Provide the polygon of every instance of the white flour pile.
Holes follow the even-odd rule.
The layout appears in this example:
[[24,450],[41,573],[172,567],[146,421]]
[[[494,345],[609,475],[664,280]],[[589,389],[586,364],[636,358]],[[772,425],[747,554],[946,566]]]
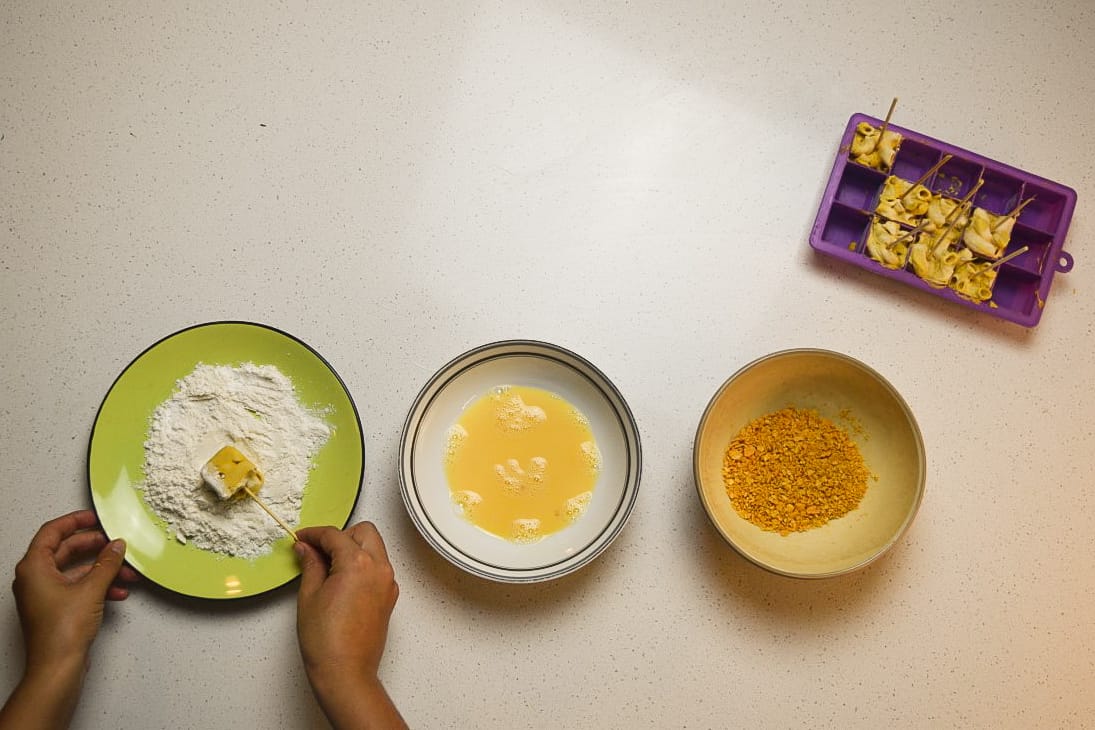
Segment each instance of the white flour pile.
[[232,444],[254,459],[266,480],[258,495],[288,524],[296,526],[312,459],[332,434],[330,426],[298,401],[291,381],[274,366],[249,363],[237,366],[199,364],[192,373],[177,382],[174,394],[154,411],[145,450],[143,493],[146,503],[167,522],[176,539],[203,549],[250,559],[269,552],[273,543],[285,533],[251,498],[220,500],[201,478],[200,469],[221,447]]

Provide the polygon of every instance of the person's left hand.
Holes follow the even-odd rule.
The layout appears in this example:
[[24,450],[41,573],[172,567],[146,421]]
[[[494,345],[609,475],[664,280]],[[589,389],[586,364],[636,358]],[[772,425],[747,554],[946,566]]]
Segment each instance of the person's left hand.
[[26,554],[16,567],[13,588],[26,646],[26,671],[79,661],[85,666],[91,645],[101,625],[105,600],[124,600],[129,592],[126,586],[139,578],[135,570],[123,564],[125,545],[122,540],[109,541],[97,526],[96,514],[88,509],[71,513],[45,523],[33,538]]

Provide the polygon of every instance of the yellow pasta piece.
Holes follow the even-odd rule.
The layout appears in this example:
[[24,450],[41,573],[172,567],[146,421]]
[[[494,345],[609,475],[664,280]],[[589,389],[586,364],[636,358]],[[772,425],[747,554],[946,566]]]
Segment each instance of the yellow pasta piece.
[[907,259],[908,251],[908,238],[897,243],[897,239],[901,237],[902,233],[900,226],[894,222],[884,222],[875,217],[872,222],[866,243],[866,247],[869,255],[883,266],[892,269],[900,269],[904,267]]
[[882,135],[880,129],[874,127],[866,122],[861,122],[857,126],[850,148],[850,156],[853,161],[878,170],[887,171],[891,168],[902,140],[902,135],[889,129]]
[[950,287],[960,296],[971,301],[980,303],[991,299],[998,271],[987,262],[980,262],[968,261],[957,266],[950,283]]

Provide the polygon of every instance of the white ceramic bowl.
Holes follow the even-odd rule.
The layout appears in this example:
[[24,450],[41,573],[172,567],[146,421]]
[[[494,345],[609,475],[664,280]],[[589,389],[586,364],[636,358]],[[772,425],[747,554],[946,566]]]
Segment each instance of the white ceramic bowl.
[[[744,366],[721,386],[701,417],[694,445],[694,476],[701,501],[716,530],[744,557],[771,571],[792,577],[817,578],[833,576],[856,570],[877,559],[901,538],[917,513],[925,487],[926,461],[922,436],[909,407],[895,389],[875,371],[853,358],[826,350],[800,349],[774,353]],[[748,421],[790,405],[812,409],[839,424],[841,411],[846,409],[862,427],[862,434],[851,433],[869,469],[879,478],[870,480],[864,497],[857,509],[816,529],[784,535],[763,530],[738,515],[728,497],[721,473],[726,446]]]
[[[557,346],[537,341],[513,340],[484,345],[459,356],[440,369],[419,393],[406,419],[401,440],[400,481],[405,505],[420,534],[444,557],[467,572],[500,582],[521,583],[550,580],[578,570],[603,552],[624,527],[637,497],[641,468],[641,450],[637,427],[625,400],[606,376],[584,358]],[[588,418],[603,461],[589,506],[573,524],[534,543],[514,543],[485,532],[461,516],[452,502],[443,463],[447,432],[467,406],[498,385],[530,386],[558,393]]]

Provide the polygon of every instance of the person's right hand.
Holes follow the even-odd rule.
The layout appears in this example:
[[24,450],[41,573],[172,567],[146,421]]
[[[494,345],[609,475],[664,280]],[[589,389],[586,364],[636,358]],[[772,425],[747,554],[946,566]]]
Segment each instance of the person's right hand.
[[298,640],[307,675],[321,706],[335,727],[406,727],[379,680],[378,672],[386,641],[389,621],[399,593],[383,540],[373,524],[363,521],[344,531],[331,527],[304,528],[297,531],[299,541],[293,547],[300,561],[302,574],[298,598]]

